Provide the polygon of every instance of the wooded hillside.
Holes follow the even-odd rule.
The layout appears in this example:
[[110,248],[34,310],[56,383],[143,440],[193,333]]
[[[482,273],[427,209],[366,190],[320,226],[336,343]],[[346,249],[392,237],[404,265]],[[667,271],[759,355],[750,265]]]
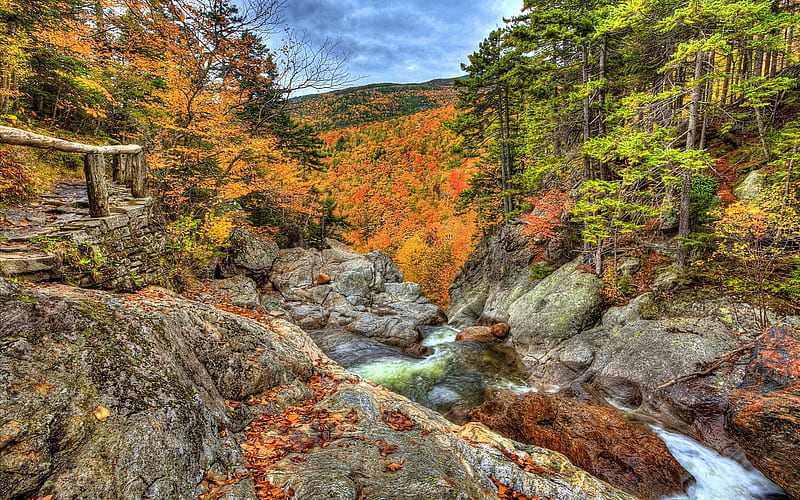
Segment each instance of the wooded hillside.
[[[797,200],[798,92],[798,4],[793,1],[735,1],[709,0],[684,2],[598,1],[589,2],[525,0],[522,14],[489,35],[463,67],[468,76],[457,80],[459,116],[454,126],[467,140],[482,166],[465,195],[484,218],[518,217],[541,242],[559,238],[566,247],[580,249],[595,271],[613,282],[614,257],[624,252],[671,248],[675,269],[686,270],[690,264],[741,290],[777,290],[796,296],[794,260],[800,228]],[[726,268],[722,277],[706,262],[713,257]],[[732,193],[749,172],[748,189]]]
[[373,84],[320,94],[301,97],[293,100],[292,107],[293,115],[323,131],[388,120],[448,105],[455,103],[455,92],[451,79],[438,79],[418,84]]

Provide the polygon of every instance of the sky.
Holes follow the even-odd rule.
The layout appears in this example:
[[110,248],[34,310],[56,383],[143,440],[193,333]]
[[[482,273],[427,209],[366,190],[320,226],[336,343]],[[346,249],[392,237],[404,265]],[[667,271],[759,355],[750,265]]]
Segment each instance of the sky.
[[288,0],[284,14],[287,24],[294,29],[304,30],[318,47],[325,39],[338,40],[340,48],[350,56],[347,62],[351,76],[360,77],[352,86],[383,82],[400,83],[418,83],[437,78],[458,76],[462,74],[460,64],[467,61],[467,56],[476,51],[480,42],[494,29],[503,24],[501,20],[521,13],[522,0]]

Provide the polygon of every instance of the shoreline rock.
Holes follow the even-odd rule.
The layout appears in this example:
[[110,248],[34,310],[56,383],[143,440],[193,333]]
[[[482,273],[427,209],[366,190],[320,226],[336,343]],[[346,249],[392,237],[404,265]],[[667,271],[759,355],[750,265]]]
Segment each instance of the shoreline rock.
[[800,498],[800,340],[787,330],[771,329],[757,341],[753,359],[748,365],[743,383],[730,396],[730,405],[726,413],[725,427],[744,450],[751,463],[768,477],[777,483],[793,498]]
[[594,475],[639,498],[650,500],[684,492],[692,477],[672,456],[663,441],[641,424],[625,419],[609,406],[596,406],[564,399],[551,394],[529,392],[525,394],[497,393],[489,400],[469,414],[472,419],[480,421],[496,432],[525,444],[548,447],[569,457],[574,464]]

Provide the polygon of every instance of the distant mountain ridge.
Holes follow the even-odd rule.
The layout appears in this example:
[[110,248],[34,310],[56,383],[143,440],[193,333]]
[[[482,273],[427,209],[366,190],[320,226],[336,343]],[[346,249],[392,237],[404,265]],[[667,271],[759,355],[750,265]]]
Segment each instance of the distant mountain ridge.
[[456,94],[453,84],[453,78],[441,78],[422,83],[397,84],[393,83],[378,83],[344,89],[322,94],[303,96],[292,100],[292,115],[315,126],[320,131],[332,130],[369,123],[379,122],[449,105],[455,102]]

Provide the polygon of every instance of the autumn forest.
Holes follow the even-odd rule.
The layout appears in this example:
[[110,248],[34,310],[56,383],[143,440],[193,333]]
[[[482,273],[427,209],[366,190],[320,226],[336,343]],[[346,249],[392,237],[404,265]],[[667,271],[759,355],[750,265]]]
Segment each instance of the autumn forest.
[[[800,226],[797,210],[798,79],[795,1],[525,2],[521,13],[490,33],[464,64],[462,77],[408,86],[375,85],[296,99],[297,90],[332,90],[353,83],[332,43],[313,48],[302,35],[280,32],[280,1],[254,0],[240,4],[214,0],[3,0],[0,4],[0,120],[6,125],[93,143],[137,143],[146,146],[152,183],[186,272],[202,274],[232,225],[247,225],[272,236],[283,246],[321,246],[327,236],[342,239],[361,251],[383,249],[440,304],[448,303],[448,286],[480,236],[492,225],[506,220],[525,226],[538,256],[537,270],[553,268],[572,251],[582,252],[586,266],[605,279],[608,295],[618,301],[635,292],[636,284],[622,282],[610,264],[621,249],[652,256],[655,248],[672,247],[671,263],[690,280],[721,280],[741,292],[754,287],[791,299],[797,297],[800,266],[793,258]],[[76,174],[74,159],[11,148],[0,151],[0,203],[12,205],[44,190],[52,179]],[[756,188],[734,195],[745,177],[758,180]]]

